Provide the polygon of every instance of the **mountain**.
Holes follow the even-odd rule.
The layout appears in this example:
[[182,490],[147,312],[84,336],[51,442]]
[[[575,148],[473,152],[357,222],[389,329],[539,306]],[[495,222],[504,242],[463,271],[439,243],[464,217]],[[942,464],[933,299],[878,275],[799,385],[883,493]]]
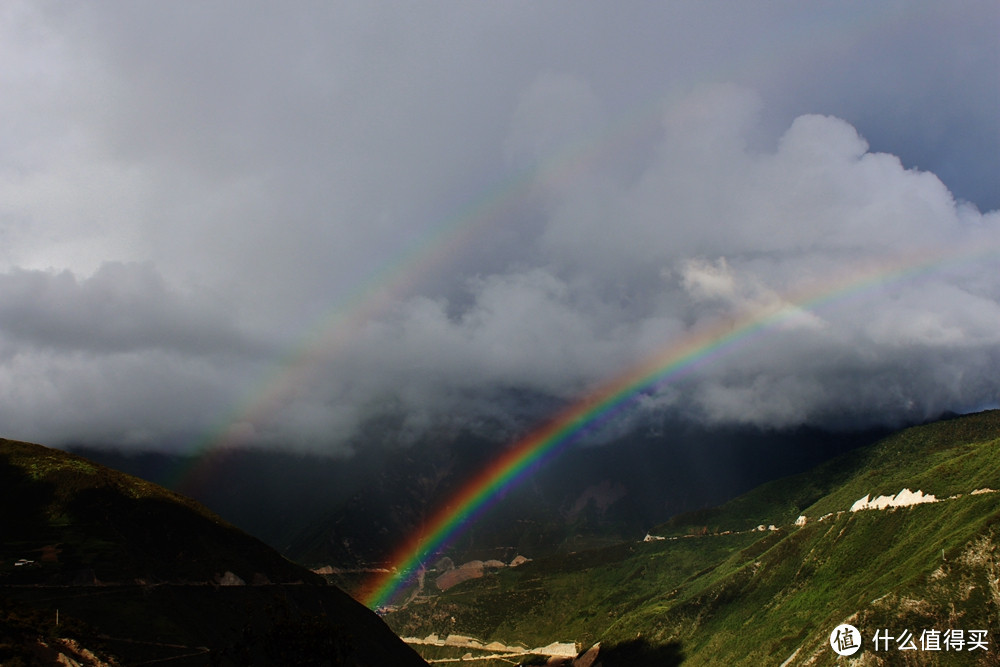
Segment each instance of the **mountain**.
[[61,448],[101,464],[152,482],[196,500],[216,513],[282,552],[302,529],[322,521],[333,507],[341,506],[368,484],[381,465],[377,452],[363,449],[350,457],[314,454],[276,449],[230,448],[214,452],[204,460],[195,455],[155,450],[123,449],[108,445],[70,443]]
[[378,617],[317,575],[295,564],[194,501],[146,481],[116,471],[69,453],[29,443],[0,440],[0,619],[0,663],[5,664],[55,664],[59,654],[80,661],[84,651],[90,655],[83,664],[133,664],[162,661],[180,665],[241,664],[421,665],[425,663],[393,634]]
[[[906,429],[868,446],[851,451],[803,473],[772,481],[715,508],[683,514],[649,530],[649,537],[608,547],[537,559],[516,568],[500,568],[435,594],[429,586],[416,601],[385,617],[401,636],[466,635],[481,641],[537,646],[570,641],[584,648],[600,642],[596,664],[711,665],[843,665],[830,646],[830,634],[843,622],[858,628],[863,644],[852,665],[1000,665],[1000,435],[1000,411],[989,411]],[[985,649],[968,641],[947,643],[942,637],[958,637],[984,641]],[[447,647],[431,647],[435,656],[447,655]],[[876,631],[885,641],[875,645]]]
[[[571,447],[521,485],[511,489],[451,545],[447,554],[455,560],[498,559],[508,561],[520,553],[534,557],[610,545],[642,534],[647,527],[677,513],[719,503],[769,479],[806,469],[835,455],[878,439],[885,431],[835,433],[814,429],[774,432],[745,429],[705,429],[678,422],[658,433],[634,432],[606,445]],[[422,442],[394,455],[385,455],[386,464],[372,474],[364,487],[312,525],[305,525],[284,551],[288,556],[310,565],[332,564],[344,567],[385,564],[401,536],[411,534],[473,476],[497,458],[501,444],[465,436],[445,443]]]
[[[677,513],[716,505],[765,481],[807,469],[834,456],[877,440],[887,430],[868,430],[846,433],[812,429],[773,431],[739,428],[704,428],[679,419],[666,419],[655,427],[624,434],[601,446],[572,446],[522,485],[511,490],[454,543],[447,554],[456,560],[496,558],[507,561],[519,553],[535,557],[612,544],[641,535],[648,527]],[[202,483],[174,487],[265,541],[293,560],[314,567],[360,568],[384,565],[402,536],[412,533],[472,476],[495,460],[506,444],[483,436],[447,432],[402,447],[368,442],[348,458],[236,448],[216,457],[213,474]],[[196,467],[194,459],[170,454],[75,447],[73,452],[161,484],[176,483],[171,471]]]

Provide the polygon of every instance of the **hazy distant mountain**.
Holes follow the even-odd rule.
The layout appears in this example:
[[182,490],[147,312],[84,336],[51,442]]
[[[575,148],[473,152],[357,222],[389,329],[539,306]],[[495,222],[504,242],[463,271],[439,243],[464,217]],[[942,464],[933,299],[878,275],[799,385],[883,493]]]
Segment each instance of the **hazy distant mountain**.
[[[875,439],[885,432],[835,433],[805,429],[783,432],[731,429],[706,430],[679,424],[665,433],[637,433],[606,445],[571,448],[510,491],[449,547],[449,554],[456,558],[509,559],[518,553],[534,556],[593,547],[643,535],[646,529],[678,513],[714,505],[775,477],[797,472]],[[387,457],[384,467],[370,478],[365,487],[313,525],[306,525],[285,552],[302,563],[339,565],[381,564],[397,543],[450,498],[469,477],[498,457],[498,445],[470,439],[461,442],[415,445],[399,456]]]
[[[684,514],[650,530],[648,541],[634,540],[599,549],[538,559],[515,568],[498,568],[440,593],[428,585],[414,603],[386,618],[404,636],[461,634],[487,642],[544,646],[556,640],[589,646],[601,641],[599,661],[604,665],[843,665],[830,646],[829,636],[842,622],[856,626],[863,640],[857,664],[1000,665],[1000,587],[1000,411],[990,411],[903,430],[872,445],[854,450],[804,473],[770,482],[716,508]],[[970,642],[935,643],[948,631],[960,631],[965,640],[985,637],[985,648],[970,649]],[[895,639],[909,633],[917,650],[900,650]],[[875,632],[893,637],[875,650]]]
[[121,665],[170,659],[171,664],[339,664],[351,665],[424,664],[374,614],[320,578],[191,500],[143,480],[110,469],[71,454],[33,444],[0,440],[0,612],[0,663],[29,662],[41,655],[71,654],[71,645],[94,652],[97,662],[115,656]]
[[[798,472],[886,434],[884,429],[840,434],[816,429],[765,431],[754,429],[706,429],[679,420],[626,435],[604,445],[572,447],[510,492],[450,547],[455,558],[509,558],[520,552],[535,557],[557,551],[568,552],[642,535],[647,528],[678,513],[715,505],[768,480]],[[373,444],[359,449],[353,458],[337,458],[263,450],[235,450],[226,452],[203,483],[183,489],[230,521],[262,539],[299,563],[348,567],[383,564],[396,545],[454,493],[468,477],[494,460],[506,444],[465,434],[425,440],[403,447]],[[192,467],[192,459],[159,453],[122,453],[114,450],[75,448],[79,454],[159,483],[176,481],[170,471]]]

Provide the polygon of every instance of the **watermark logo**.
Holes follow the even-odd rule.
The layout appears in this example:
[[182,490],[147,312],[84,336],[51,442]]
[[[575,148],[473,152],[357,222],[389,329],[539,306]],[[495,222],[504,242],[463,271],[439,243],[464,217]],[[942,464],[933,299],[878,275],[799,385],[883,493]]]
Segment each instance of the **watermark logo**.
[[[878,628],[870,638],[875,652],[887,652],[894,648],[899,651],[970,652],[978,650],[989,651],[989,642],[988,630],[950,628],[945,630],[933,629],[922,629],[919,634],[906,628],[898,634],[885,628]],[[829,638],[831,647],[839,656],[851,656],[860,650],[863,642],[860,631],[851,624],[840,624],[832,631]]]
[[836,653],[843,656],[847,656],[852,655],[858,651],[861,646],[861,635],[857,628],[849,624],[843,624],[836,627],[830,635],[830,642],[831,646]]

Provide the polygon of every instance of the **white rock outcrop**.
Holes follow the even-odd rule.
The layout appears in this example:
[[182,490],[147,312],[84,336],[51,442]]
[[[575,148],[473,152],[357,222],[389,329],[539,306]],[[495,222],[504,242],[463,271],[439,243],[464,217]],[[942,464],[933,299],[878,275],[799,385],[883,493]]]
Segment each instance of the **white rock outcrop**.
[[546,646],[534,649],[531,649],[531,653],[548,656],[563,657],[575,657],[578,651],[575,643],[554,642]]
[[868,494],[851,505],[850,512],[873,509],[882,510],[889,508],[911,506],[919,504],[939,502],[933,494],[924,494],[920,489],[915,492],[905,488],[894,496],[879,496],[872,500]]

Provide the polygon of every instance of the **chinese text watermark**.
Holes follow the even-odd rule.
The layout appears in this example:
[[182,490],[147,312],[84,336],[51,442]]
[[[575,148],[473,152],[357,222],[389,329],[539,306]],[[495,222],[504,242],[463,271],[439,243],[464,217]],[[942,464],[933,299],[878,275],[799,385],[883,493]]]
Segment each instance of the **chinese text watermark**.
[[[987,630],[946,629],[948,630],[925,629],[916,634],[908,629],[896,632],[885,629],[877,629],[871,639],[873,649],[877,652],[885,652],[893,650],[906,651],[965,651],[988,650],[989,642]],[[849,656],[857,652],[864,644],[860,631],[850,624],[843,624],[838,626],[831,632],[829,641],[832,648],[838,655]]]

